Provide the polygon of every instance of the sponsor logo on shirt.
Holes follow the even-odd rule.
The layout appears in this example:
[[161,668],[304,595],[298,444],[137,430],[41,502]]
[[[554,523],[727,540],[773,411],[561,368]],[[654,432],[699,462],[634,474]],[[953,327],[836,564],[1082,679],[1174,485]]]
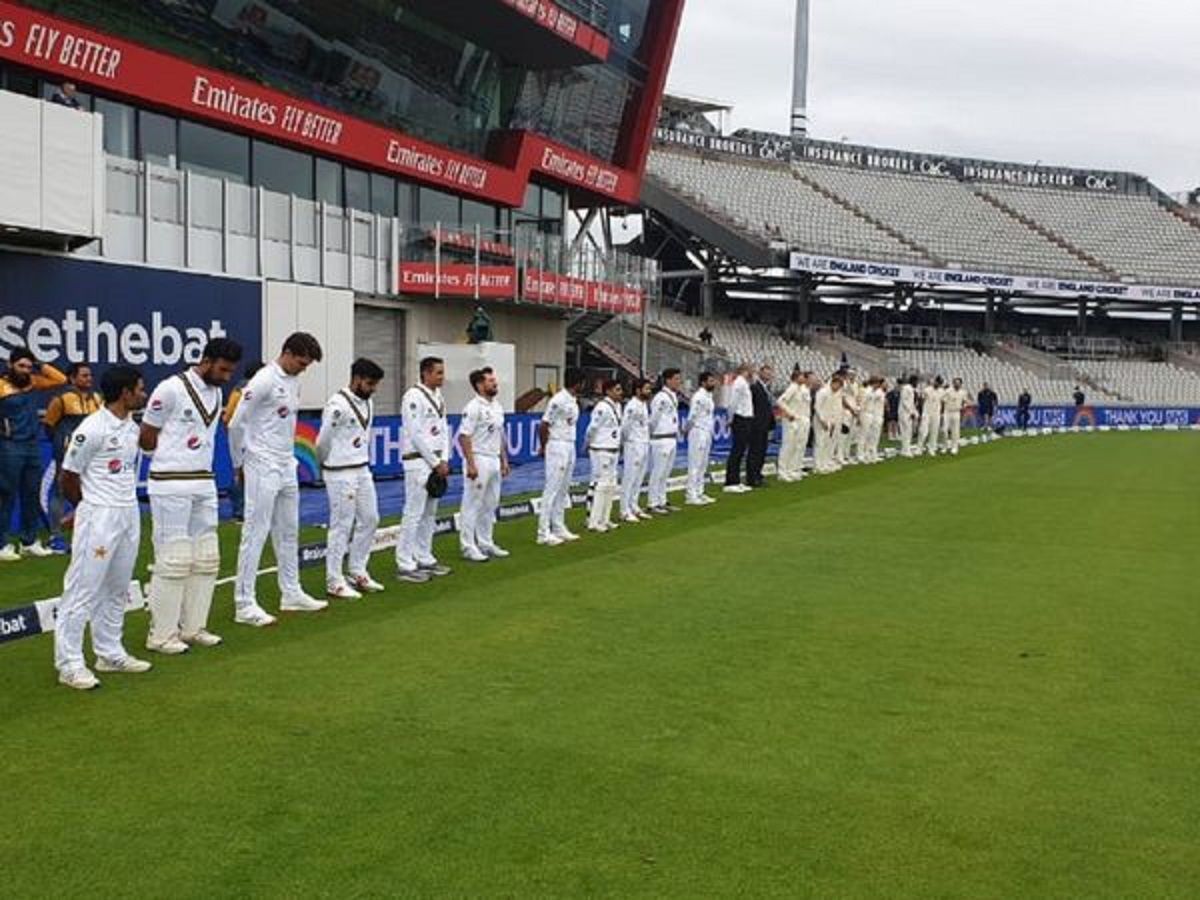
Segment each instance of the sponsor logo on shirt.
[[112,474],[120,474],[125,468],[123,461],[116,459],[111,459],[107,465],[108,471]]
[[280,406],[277,410],[277,416],[281,418],[286,418],[289,413],[289,409],[286,405],[284,406]]
[[150,406],[151,411],[159,411],[163,408],[163,404],[162,399],[156,398],[151,401]]
[[187,447],[192,450],[198,449],[202,443],[201,438],[197,435],[192,434],[187,438]]

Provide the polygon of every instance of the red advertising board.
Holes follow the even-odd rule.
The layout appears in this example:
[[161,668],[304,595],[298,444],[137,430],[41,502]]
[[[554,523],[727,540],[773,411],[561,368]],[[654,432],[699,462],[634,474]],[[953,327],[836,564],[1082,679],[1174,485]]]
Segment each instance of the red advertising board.
[[476,266],[466,263],[403,262],[398,267],[398,293],[411,295],[490,299],[520,299],[528,302],[584,310],[617,313],[638,313],[642,310],[643,294],[639,289],[624,285],[593,281],[532,269],[526,269],[518,292],[517,287],[517,269],[510,266]]
[[502,163],[478,159],[238,78],[9,2],[0,2],[0,58],[194,118],[238,129],[446,189],[514,207],[521,205],[531,172],[542,172],[555,180],[623,203],[637,202],[641,176],[529,132],[515,132],[505,143]]
[[575,16],[567,12],[550,0],[501,0],[506,4],[560,37],[589,52],[601,60],[607,59],[610,43],[606,36],[588,24],[581,21]]
[[399,292],[404,294],[486,298],[491,299],[514,298],[516,294],[516,269],[511,266],[481,266],[477,268],[473,265],[461,263],[443,263],[440,267],[431,262],[406,262],[399,265]]

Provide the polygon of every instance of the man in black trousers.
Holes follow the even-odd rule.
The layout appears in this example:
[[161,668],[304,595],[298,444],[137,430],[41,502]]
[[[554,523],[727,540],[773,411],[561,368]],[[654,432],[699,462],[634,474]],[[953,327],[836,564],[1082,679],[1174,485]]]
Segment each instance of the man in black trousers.
[[741,468],[749,447],[754,418],[753,392],[750,386],[752,368],[744,363],[737,367],[730,389],[728,404],[732,436],[732,446],[727,462],[724,492],[729,493],[740,493],[750,490],[749,486],[741,483]]
[[755,488],[763,485],[763,471],[769,439],[775,425],[774,404],[769,388],[773,378],[773,369],[765,364],[760,369],[756,378],[752,380],[751,389],[753,408],[753,415],[747,460],[747,484]]

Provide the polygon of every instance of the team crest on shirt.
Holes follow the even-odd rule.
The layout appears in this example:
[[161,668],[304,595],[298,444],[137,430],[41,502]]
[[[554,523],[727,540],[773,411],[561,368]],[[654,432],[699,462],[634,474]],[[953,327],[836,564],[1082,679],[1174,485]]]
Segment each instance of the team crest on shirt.
[[199,449],[202,443],[201,438],[197,435],[193,434],[188,437],[187,443],[187,447],[192,450]]
[[108,462],[107,467],[110,474],[120,474],[124,468],[124,462],[118,459],[113,459]]

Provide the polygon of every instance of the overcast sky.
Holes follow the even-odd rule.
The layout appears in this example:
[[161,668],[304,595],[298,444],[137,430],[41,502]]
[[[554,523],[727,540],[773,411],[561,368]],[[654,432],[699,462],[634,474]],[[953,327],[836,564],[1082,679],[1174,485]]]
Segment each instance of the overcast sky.
[[[1133,171],[1148,175],[1163,189],[1174,192],[1200,186],[1200,4],[1197,0],[1127,0],[1121,3],[1072,0],[811,0],[811,58],[808,105],[812,137],[997,159]],[[725,102],[734,107],[732,126],[786,132],[790,114],[794,0],[687,0],[668,90]]]

